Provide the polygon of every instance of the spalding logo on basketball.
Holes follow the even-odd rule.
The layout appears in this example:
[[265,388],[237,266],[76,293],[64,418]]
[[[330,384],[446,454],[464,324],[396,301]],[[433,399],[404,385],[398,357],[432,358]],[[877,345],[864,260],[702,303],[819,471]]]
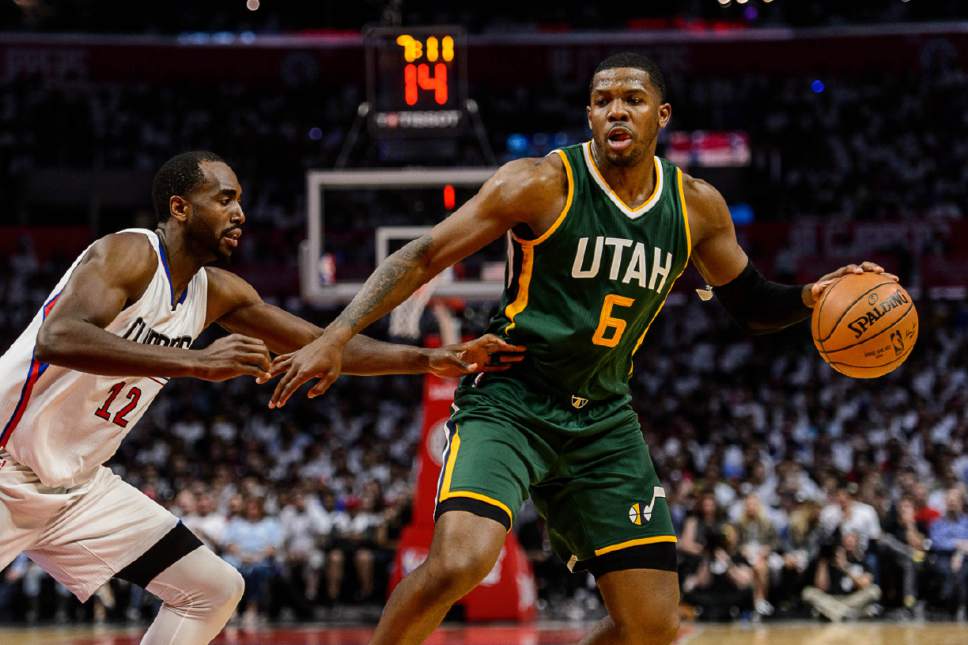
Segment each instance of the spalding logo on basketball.
[[880,274],[866,272],[862,274],[849,274],[838,279],[829,286],[813,309],[811,327],[814,343],[823,359],[837,371],[854,378],[875,378],[891,372],[903,363],[911,353],[918,337],[918,315],[910,295],[900,284]]

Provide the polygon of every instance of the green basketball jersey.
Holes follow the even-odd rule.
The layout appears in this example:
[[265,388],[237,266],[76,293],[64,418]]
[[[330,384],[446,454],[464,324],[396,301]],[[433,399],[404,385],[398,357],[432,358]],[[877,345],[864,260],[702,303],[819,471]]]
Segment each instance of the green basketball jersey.
[[511,370],[513,375],[570,398],[574,407],[581,408],[589,401],[627,395],[633,356],[662,307],[674,283],[687,266],[691,246],[680,169],[665,160],[655,157],[656,187],[650,198],[637,208],[630,208],[610,188],[593,160],[590,142],[557,150],[567,173],[568,191],[565,207],[553,225],[539,238],[528,240],[510,232],[506,286],[499,311],[492,319],[489,330],[527,347],[526,359]]

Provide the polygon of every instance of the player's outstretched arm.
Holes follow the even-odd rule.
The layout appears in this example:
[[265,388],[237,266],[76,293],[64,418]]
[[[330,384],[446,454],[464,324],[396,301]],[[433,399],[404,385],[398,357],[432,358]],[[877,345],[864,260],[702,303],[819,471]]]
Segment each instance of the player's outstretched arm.
[[[505,369],[520,358],[521,347],[513,346],[494,336],[488,335],[468,343],[433,349],[383,342],[357,334],[344,346],[342,359],[343,371],[348,374],[367,375],[433,373],[443,376],[457,376],[478,371],[495,371]],[[256,290],[240,276],[221,269],[207,268],[209,280],[208,307],[206,326],[215,323],[230,332],[261,339],[271,351],[283,355],[275,364],[274,374],[284,371],[291,361],[293,352],[317,339],[324,332],[321,328],[276,306],[264,302]],[[498,363],[491,363],[490,356],[500,353]]]
[[314,377],[321,379],[311,390],[311,395],[321,395],[340,374],[343,347],[361,330],[390,311],[443,269],[472,254],[520,223],[526,225],[537,235],[549,228],[564,206],[567,189],[564,167],[556,156],[539,159],[514,160],[501,168],[482,187],[476,195],[425,235],[411,242],[387,258],[372,274],[354,298],[316,341],[296,353],[275,390],[270,407],[281,407],[301,384]]
[[884,269],[872,262],[846,265],[806,285],[785,285],[766,280],[753,265],[738,243],[732,219],[722,195],[707,182],[685,175],[683,183],[683,190],[688,212],[692,243],[692,262],[720,301],[735,320],[751,333],[767,333],[780,330],[808,317],[814,304],[826,288],[837,278],[848,273],[862,273],[866,271],[884,273]]
[[154,275],[158,259],[144,235],[121,233],[103,238],[94,244],[74,271],[64,289],[53,304],[38,334],[36,348],[36,357],[44,362],[94,374],[128,376],[189,376],[211,380],[221,380],[245,374],[256,376],[264,375],[269,366],[269,356],[263,342],[235,335],[223,339],[202,350],[194,350],[147,345],[124,339],[103,329],[128,305],[141,297]]
[[[524,360],[525,347],[511,344],[493,334],[486,334],[471,341],[435,348],[425,348],[379,341],[360,334],[351,338],[343,350],[342,373],[363,376],[430,373],[443,377],[457,377],[478,372],[495,372],[508,370],[514,363]],[[296,353],[291,353],[277,357],[273,363],[271,375],[275,376],[289,370]],[[322,393],[310,393],[310,399]]]

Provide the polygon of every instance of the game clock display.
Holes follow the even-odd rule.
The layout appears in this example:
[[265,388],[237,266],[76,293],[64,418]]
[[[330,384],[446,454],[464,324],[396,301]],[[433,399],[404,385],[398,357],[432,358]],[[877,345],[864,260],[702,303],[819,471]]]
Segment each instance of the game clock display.
[[460,27],[439,26],[435,27],[376,27],[364,31],[368,83],[369,121],[371,132],[384,136],[419,136],[456,134],[462,127],[466,97],[466,77],[465,34]]

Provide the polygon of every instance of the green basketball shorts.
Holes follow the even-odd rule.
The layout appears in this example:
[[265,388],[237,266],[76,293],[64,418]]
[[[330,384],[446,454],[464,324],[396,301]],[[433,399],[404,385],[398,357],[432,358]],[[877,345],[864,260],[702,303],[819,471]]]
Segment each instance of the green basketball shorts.
[[542,517],[546,520],[553,549],[572,570],[587,570],[598,576],[611,571],[642,568],[676,571],[676,539],[663,489],[656,474],[636,416],[626,397],[606,402],[565,401],[555,396],[537,391],[513,377],[489,374],[465,382],[457,391],[438,487],[435,520],[447,511],[461,510],[498,521],[509,530],[524,499],[530,495]]

